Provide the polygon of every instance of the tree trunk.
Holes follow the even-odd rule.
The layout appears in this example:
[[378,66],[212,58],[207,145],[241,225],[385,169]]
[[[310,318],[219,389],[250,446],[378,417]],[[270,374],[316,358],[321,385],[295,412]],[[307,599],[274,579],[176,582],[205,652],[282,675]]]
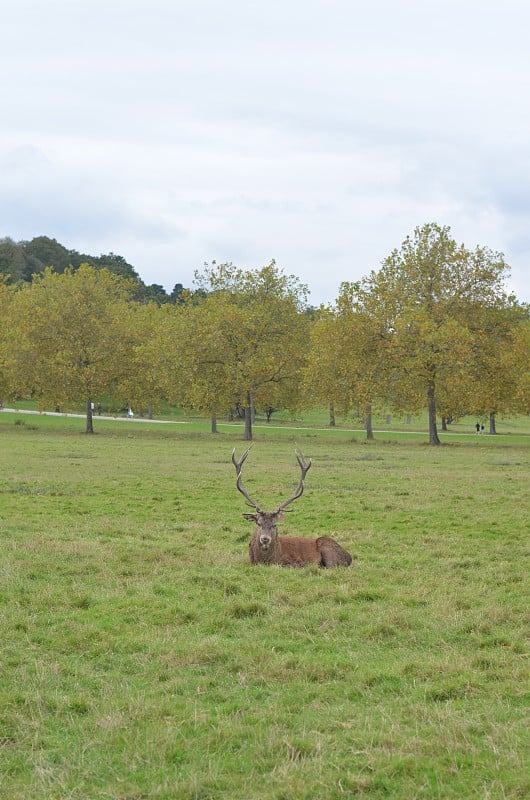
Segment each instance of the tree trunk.
[[216,433],[218,432],[217,425],[217,419],[215,410],[212,410],[211,415],[211,433]]
[[489,433],[492,435],[496,435],[496,423],[495,412],[490,412],[489,419]]
[[372,424],[372,408],[369,402],[365,407],[365,422],[366,436],[367,440],[374,440],[374,436]]
[[330,402],[329,409],[329,423],[330,427],[335,427],[336,423],[335,416],[334,408],[334,404]]
[[248,441],[252,441],[252,408],[253,406],[251,393],[247,391],[246,405],[244,410],[245,414],[245,425],[244,440]]
[[444,416],[442,416],[441,419],[442,427],[442,431],[446,431],[448,430],[447,425],[447,418]]
[[437,445],[441,444],[440,440],[438,436],[436,418],[435,384],[434,379],[429,381],[427,396],[428,398],[429,433],[429,445]]
[[91,403],[91,399],[89,397],[86,402],[86,434],[94,434],[93,423],[93,416]]

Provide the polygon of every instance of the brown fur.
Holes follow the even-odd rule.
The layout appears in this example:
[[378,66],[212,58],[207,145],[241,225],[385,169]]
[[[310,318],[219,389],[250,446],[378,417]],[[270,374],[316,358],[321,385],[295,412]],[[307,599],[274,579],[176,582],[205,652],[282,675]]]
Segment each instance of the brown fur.
[[327,536],[318,538],[290,537],[278,535],[276,520],[278,516],[277,512],[263,512],[258,514],[244,514],[245,518],[256,522],[256,527],[249,546],[249,559],[251,564],[275,564],[287,567],[303,567],[311,564],[329,568],[341,566],[350,566],[352,562],[352,556],[332,538]]

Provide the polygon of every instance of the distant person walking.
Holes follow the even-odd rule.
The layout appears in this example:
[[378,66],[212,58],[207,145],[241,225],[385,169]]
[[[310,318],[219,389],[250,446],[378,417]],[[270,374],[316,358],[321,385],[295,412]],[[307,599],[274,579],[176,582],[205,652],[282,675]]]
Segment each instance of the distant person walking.
[[129,405],[127,412],[128,419],[129,418],[133,418],[134,416],[134,414],[132,409]]
[[480,434],[480,431],[481,427],[479,422],[477,422],[475,426],[476,432],[478,434]]

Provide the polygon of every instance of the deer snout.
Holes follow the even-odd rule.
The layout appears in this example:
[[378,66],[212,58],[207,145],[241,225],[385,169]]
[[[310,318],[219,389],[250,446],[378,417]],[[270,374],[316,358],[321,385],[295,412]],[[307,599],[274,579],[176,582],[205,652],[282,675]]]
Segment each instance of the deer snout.
[[272,537],[271,535],[266,533],[262,533],[259,538],[260,546],[264,549],[268,549],[272,541]]

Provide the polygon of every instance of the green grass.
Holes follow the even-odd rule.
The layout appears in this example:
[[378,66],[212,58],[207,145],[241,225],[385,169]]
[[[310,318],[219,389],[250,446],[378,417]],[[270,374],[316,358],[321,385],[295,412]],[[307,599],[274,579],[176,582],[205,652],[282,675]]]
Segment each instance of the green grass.
[[245,467],[245,486],[268,509],[287,497],[299,478],[293,450],[296,442],[313,461],[305,493],[282,524],[285,535],[333,535],[355,555],[355,567],[328,571],[249,567],[246,548],[252,527],[240,516],[245,508],[229,458],[233,447],[242,451],[241,428],[224,428],[214,437],[200,420],[185,426],[98,421],[96,436],[86,437],[81,420],[42,416],[24,418],[0,413],[0,614],[2,637],[0,680],[0,797],[12,800],[137,800],[151,798],[170,800],[336,800],[347,798],[521,799],[528,796],[528,662],[525,638],[528,632],[528,528],[530,439],[520,434],[492,437],[446,435],[443,448],[429,448],[421,437],[396,432],[368,445],[361,436],[342,431],[256,429],[256,441]]
[[[357,414],[351,413],[346,416],[336,413],[336,428],[329,429],[329,409],[322,407],[316,407],[299,412],[295,415],[285,411],[275,412],[268,424],[264,414],[257,412],[256,428],[269,430],[288,429],[294,425],[299,429],[328,430],[330,434],[353,430],[360,437],[365,437],[362,418]],[[385,436],[418,434],[428,438],[428,418],[426,412],[417,415],[382,413],[374,413],[373,418],[374,431],[378,437]],[[155,415],[155,419],[197,425],[199,430],[205,431],[205,421],[203,417],[187,415],[179,408],[163,402]],[[530,435],[530,415],[520,415],[506,418],[497,417],[497,434],[502,435]],[[486,431],[489,431],[489,421],[485,417],[465,416],[448,426],[448,432],[443,432],[439,422],[438,429],[440,437],[476,434],[475,427],[477,420],[484,424]],[[226,431],[243,427],[241,422],[228,422],[227,417],[219,416],[219,428]],[[36,401],[24,400],[17,403],[16,408],[37,411]],[[109,405],[105,402],[103,413],[122,419],[126,418],[125,409],[118,411],[109,410]],[[75,407],[66,410],[84,415],[85,409],[80,403]],[[96,427],[102,424],[102,420],[96,415],[93,420]],[[83,422],[76,422],[73,427],[79,429],[83,427]],[[56,427],[52,416],[47,422]],[[41,416],[46,419],[45,411]]]

